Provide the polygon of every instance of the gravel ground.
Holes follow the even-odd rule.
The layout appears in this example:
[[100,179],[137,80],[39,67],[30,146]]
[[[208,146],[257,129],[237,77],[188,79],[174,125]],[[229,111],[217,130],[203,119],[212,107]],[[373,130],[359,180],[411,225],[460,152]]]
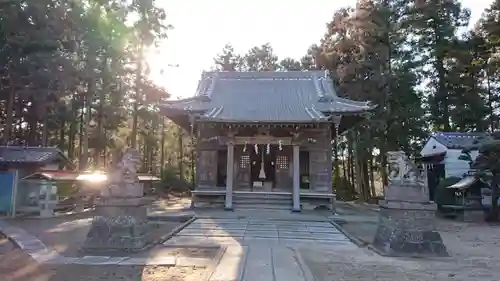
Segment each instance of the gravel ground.
[[3,236],[0,236],[0,280],[5,281],[49,281],[54,272],[51,268],[42,267],[32,260],[27,253],[25,253],[16,247],[7,239]]
[[[366,248],[348,249],[340,251],[335,249],[330,250],[317,248],[299,249],[305,262],[319,281],[336,280],[371,280],[375,281],[404,280],[471,281],[490,281],[497,280],[500,273],[500,227],[488,225],[483,223],[467,223],[437,219],[437,229],[440,233],[451,257],[447,258],[423,259],[407,259],[384,257],[379,256]],[[376,219],[377,212],[360,210],[354,211],[350,208],[346,208],[346,212],[342,213],[341,207],[339,218],[342,227],[349,235],[354,236],[363,242],[368,243],[372,241],[377,227]]]
[[17,248],[8,240],[0,236],[0,280],[5,281],[110,281],[197,281],[202,280],[205,270],[201,268],[187,267],[178,268],[174,267],[148,266],[89,266],[79,265],[41,266],[31,259],[28,255]]
[[[23,229],[43,242],[48,248],[68,257],[76,257],[84,255],[103,255],[103,253],[97,252],[96,253],[90,252],[83,253],[80,251],[86,239],[87,234],[90,229],[92,217],[93,213],[89,213],[52,218],[40,219],[17,219],[8,221],[9,224]],[[154,227],[151,235],[157,239],[169,233],[175,228],[181,225],[181,222],[169,222],[163,221]],[[147,250],[146,252],[136,253],[121,252],[105,253],[106,256],[140,256],[149,255]]]
[[93,212],[86,212],[86,213],[43,219],[21,219],[8,220],[8,224],[24,229],[30,234],[41,240],[48,248],[66,256],[79,256],[78,249],[80,249],[84,242],[89,229],[90,229],[90,221],[93,215]]
[[136,266],[91,266],[68,265],[60,267],[50,280],[51,281],[119,281],[192,281],[200,281],[203,277],[204,269],[190,268],[161,267],[157,266],[142,267]]

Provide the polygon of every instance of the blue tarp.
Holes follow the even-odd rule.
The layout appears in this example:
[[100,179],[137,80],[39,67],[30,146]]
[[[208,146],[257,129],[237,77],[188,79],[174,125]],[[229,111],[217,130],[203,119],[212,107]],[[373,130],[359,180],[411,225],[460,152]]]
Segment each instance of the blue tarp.
[[16,176],[15,172],[0,172],[0,213],[6,213],[10,214],[12,212],[15,183],[15,176]]

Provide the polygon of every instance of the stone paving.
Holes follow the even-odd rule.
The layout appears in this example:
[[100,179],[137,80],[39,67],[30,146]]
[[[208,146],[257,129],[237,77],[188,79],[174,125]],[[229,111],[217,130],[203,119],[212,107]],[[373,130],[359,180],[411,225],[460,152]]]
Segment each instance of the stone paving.
[[174,236],[163,245],[181,247],[179,246],[190,247],[197,245],[203,247],[217,246],[221,245],[225,247],[225,251],[208,280],[213,281],[253,281],[257,280],[282,281],[303,281],[314,280],[312,274],[303,260],[296,247],[305,246],[313,248],[349,249],[357,248],[340,231],[327,221],[303,221],[277,220],[251,217],[245,218],[198,219]]
[[333,246],[346,246],[353,245],[347,237],[343,234],[328,221],[303,221],[277,220],[258,218],[224,219],[198,219],[179,232],[176,236],[165,242],[164,245],[171,246],[187,246],[192,245],[205,246],[228,245],[252,245],[256,243],[268,243],[288,245],[293,245],[299,243],[306,243],[321,244]]

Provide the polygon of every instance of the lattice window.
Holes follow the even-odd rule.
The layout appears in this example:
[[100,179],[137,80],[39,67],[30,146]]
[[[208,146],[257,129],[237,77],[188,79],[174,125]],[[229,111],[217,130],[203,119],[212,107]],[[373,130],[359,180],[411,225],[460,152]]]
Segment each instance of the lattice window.
[[247,168],[250,164],[250,156],[248,155],[242,155],[240,159],[240,168]]
[[288,169],[289,167],[288,157],[284,155],[278,155],[276,159],[276,162],[278,169]]

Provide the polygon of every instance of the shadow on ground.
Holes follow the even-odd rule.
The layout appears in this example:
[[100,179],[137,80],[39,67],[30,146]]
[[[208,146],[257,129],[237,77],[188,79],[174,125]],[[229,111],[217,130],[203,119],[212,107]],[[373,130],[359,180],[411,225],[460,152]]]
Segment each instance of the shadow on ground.
[[129,265],[125,266],[109,265],[41,265],[34,261],[29,255],[18,248],[10,241],[4,237],[0,237],[0,280],[5,281],[95,281],[99,280],[108,281],[156,281],[160,280],[183,281],[196,281],[203,280],[203,277],[206,272],[205,268],[189,267],[144,266],[135,266]]

